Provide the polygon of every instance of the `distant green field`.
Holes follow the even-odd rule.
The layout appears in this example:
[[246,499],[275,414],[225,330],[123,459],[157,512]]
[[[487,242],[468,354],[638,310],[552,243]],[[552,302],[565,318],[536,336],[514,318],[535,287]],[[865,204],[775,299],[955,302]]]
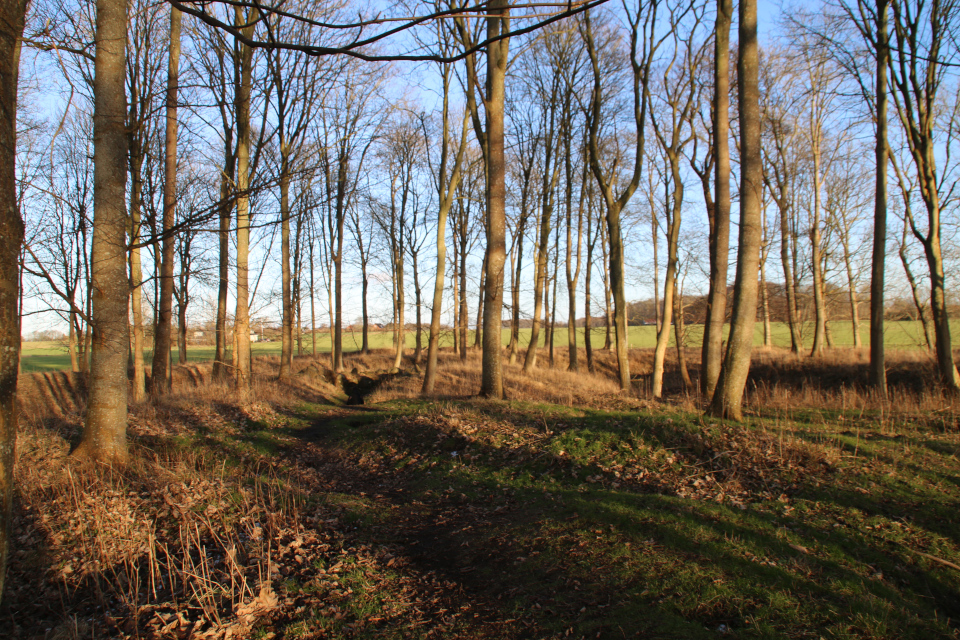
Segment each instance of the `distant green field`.
[[[68,369],[70,365],[66,342],[25,342],[22,347],[21,367],[24,372]],[[912,321],[890,321],[885,324],[885,343],[889,348],[911,349],[923,346],[922,324]],[[656,339],[656,329],[652,326],[635,326],[629,328],[629,343],[631,348],[654,348]],[[852,347],[854,343],[850,322],[836,321],[830,324],[835,347]],[[188,361],[199,362],[212,360],[215,348],[209,344],[188,347]],[[789,327],[784,323],[772,323],[774,346],[790,347]],[[391,332],[370,332],[370,346],[375,349],[392,347],[392,336]],[[281,342],[252,343],[253,355],[279,355]],[[687,329],[687,346],[694,347],[701,345],[703,325],[690,325]],[[361,333],[344,332],[344,349],[348,352],[359,351],[361,343]],[[332,349],[328,333],[318,333],[317,351],[327,353]],[[813,323],[807,323],[803,330],[804,345],[808,348],[812,345]],[[556,346],[567,346],[567,332],[566,328],[557,328],[555,342]],[[604,329],[593,329],[593,342],[595,346],[603,346]],[[763,324],[758,322],[755,328],[755,345],[763,344]],[[452,333],[448,331],[441,336],[440,347],[449,347],[453,345]],[[869,325],[865,323],[860,328],[864,346],[869,345]],[[529,345],[530,329],[522,329],[520,333],[521,346]],[[415,345],[415,332],[409,330],[406,335],[406,346],[412,349]],[[304,336],[304,349],[308,354],[312,351],[310,336]],[[584,329],[577,329],[577,345],[583,347]],[[953,336],[960,330],[960,319],[952,322]],[[509,329],[503,329],[503,345],[509,342]],[[152,359],[152,351],[148,350],[144,354],[148,364]],[[427,333],[426,328],[423,335],[423,344],[426,348]],[[544,340],[544,331],[540,331],[540,345]],[[473,331],[468,342],[473,345]],[[177,348],[172,357],[177,360]],[[671,337],[671,347],[675,343]]]

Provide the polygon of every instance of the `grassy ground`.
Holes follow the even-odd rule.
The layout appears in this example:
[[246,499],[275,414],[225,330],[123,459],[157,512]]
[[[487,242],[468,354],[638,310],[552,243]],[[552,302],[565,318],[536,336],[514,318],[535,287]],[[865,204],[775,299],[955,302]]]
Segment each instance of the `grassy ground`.
[[[477,401],[463,392],[477,383],[478,355],[463,363],[444,353],[437,398],[418,398],[419,377],[411,372],[348,377],[342,388],[330,387],[316,369],[306,369],[287,385],[274,382],[276,359],[258,360],[256,389],[245,399],[209,382],[205,366],[177,370],[178,393],[160,406],[134,406],[131,421],[136,462],[124,472],[85,470],[64,457],[79,432],[66,375],[29,378],[38,386],[24,403],[28,425],[18,452],[18,545],[0,621],[16,637],[87,637],[416,638],[960,638],[959,416],[952,400],[896,387],[893,404],[879,404],[857,389],[814,396],[801,376],[824,378],[818,370],[771,355],[758,365],[767,379],[780,370],[777,393],[752,387],[747,421],[739,426],[705,418],[685,395],[659,404],[619,395],[609,373],[610,354],[600,354],[600,376],[545,369],[523,378],[515,366],[506,365],[510,402]],[[383,371],[387,356],[349,357],[347,367]],[[366,404],[345,406],[360,390]],[[928,375],[918,364],[913,379]]]
[[[30,342],[22,344],[21,365],[23,371],[48,371],[69,369],[70,365],[66,344],[58,342]],[[885,343],[888,348],[901,349],[915,349],[924,345],[921,323],[909,321],[890,322],[885,323]],[[629,327],[629,345],[634,348],[654,348],[656,341],[656,328],[652,326]],[[848,322],[834,322],[831,327],[834,344],[839,347],[852,347],[854,343],[852,328]],[[189,345],[188,350],[188,362],[212,361],[214,353],[213,345]],[[772,323],[772,335],[774,346],[790,347],[789,327],[784,323]],[[393,338],[391,332],[371,332],[368,337],[372,349],[392,348]],[[253,356],[279,355],[281,345],[278,341],[252,344]],[[348,352],[359,351],[363,338],[359,333],[345,332],[344,337],[344,349]],[[695,348],[701,344],[703,332],[703,325],[690,325],[686,345]],[[317,352],[329,353],[332,348],[329,333],[318,334]],[[813,325],[807,322],[802,333],[805,346],[812,347]],[[557,328],[555,339],[556,346],[567,346],[567,328]],[[604,345],[605,329],[594,329],[592,335],[593,345],[600,346]],[[861,329],[862,345],[869,346],[869,325],[865,322]],[[755,345],[763,345],[763,327],[758,323],[755,329]],[[530,343],[530,329],[522,329],[519,340],[524,347]],[[451,333],[445,333],[441,338],[441,347],[452,347],[453,341]],[[416,343],[415,332],[408,332],[405,341],[408,348],[413,349]],[[311,336],[304,336],[304,349],[308,354],[312,349]],[[510,331],[506,328],[503,332],[503,345],[509,344]],[[578,330],[577,342],[582,347],[585,329]],[[152,350],[145,350],[145,359],[152,362]],[[960,321],[954,321],[953,331],[960,331]],[[469,345],[474,343],[474,333],[470,332]],[[543,345],[545,338],[541,330],[539,341]],[[173,358],[178,359],[178,350],[173,348]],[[425,332],[422,340],[425,346],[427,337]],[[671,336],[671,346],[676,344]]]

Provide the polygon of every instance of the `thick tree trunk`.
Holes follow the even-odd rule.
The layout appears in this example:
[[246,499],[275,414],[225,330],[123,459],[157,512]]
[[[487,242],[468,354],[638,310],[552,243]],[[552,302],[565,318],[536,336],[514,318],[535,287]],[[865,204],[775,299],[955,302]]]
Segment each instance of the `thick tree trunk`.
[[[250,127],[250,99],[252,79],[253,49],[239,44],[241,61],[239,84],[236,88],[236,98],[235,102],[237,134],[236,174],[237,196],[237,269],[236,306],[234,332],[235,352],[234,356],[235,368],[234,377],[237,388],[242,391],[248,390],[251,380],[251,353],[249,307],[249,242],[250,226],[249,167],[251,134]],[[249,23],[256,18],[256,10],[246,18],[239,6],[235,10],[236,23],[240,25]],[[244,30],[250,32],[254,30],[251,26]]]
[[702,350],[701,392],[708,401],[712,399],[722,365],[723,328],[726,318],[727,278],[729,255],[730,209],[729,105],[729,33],[732,21],[733,0],[717,0],[717,13],[715,26],[713,120],[715,187],[714,207],[710,221],[709,252],[710,268],[709,287]]
[[161,244],[160,293],[151,378],[151,394],[155,399],[169,390],[169,355],[171,348],[174,255],[175,239],[172,230],[176,221],[177,151],[178,125],[178,101],[181,13],[178,9],[170,7],[170,33],[166,104],[166,129],[165,133],[162,237]]
[[[127,217],[125,193],[126,181],[125,72],[127,5],[124,0],[98,0],[96,18],[96,52],[94,90],[94,220],[91,258],[92,356],[86,415],[81,443],[73,454],[106,463],[125,463],[128,457],[126,433],[127,419],[127,388],[126,367],[129,344],[128,327],[129,284],[126,266],[126,237]],[[4,326],[16,326],[16,321]]]
[[[487,175],[486,195],[487,237],[484,294],[482,369],[480,396],[500,399],[504,397],[501,339],[504,273],[506,253],[505,239],[506,227],[505,205],[506,195],[506,168],[504,158],[504,126],[505,76],[508,59],[509,37],[488,45],[487,99],[485,104],[487,149],[486,157]],[[509,32],[509,9],[506,0],[492,0],[488,6],[487,29],[488,40]]]
[[5,2],[0,9],[0,154],[0,192],[2,196],[0,207],[0,599],[3,595],[6,568],[12,532],[12,511],[14,492],[14,480],[13,475],[18,424],[17,389],[20,347],[20,316],[18,307],[21,289],[19,266],[24,227],[18,205],[16,178],[16,117],[20,39],[23,32],[27,2]]
[[738,256],[731,327],[725,359],[709,411],[711,415],[738,420],[742,419],[742,399],[750,366],[757,306],[758,268],[761,238],[762,178],[762,163],[760,141],[761,127],[759,105],[759,50],[757,36],[757,0],[741,0],[739,10],[738,100],[740,119],[741,178],[740,193],[740,224]]

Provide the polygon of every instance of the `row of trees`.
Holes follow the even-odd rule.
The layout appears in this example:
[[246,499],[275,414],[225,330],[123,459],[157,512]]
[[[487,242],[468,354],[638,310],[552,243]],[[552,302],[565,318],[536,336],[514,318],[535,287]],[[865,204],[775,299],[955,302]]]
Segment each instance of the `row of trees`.
[[[945,288],[944,215],[953,202],[956,99],[947,89],[954,81],[956,0],[837,0],[814,15],[794,12],[781,43],[759,50],[755,0],[740,2],[735,53],[731,53],[732,1],[644,0],[612,10],[589,2],[559,5],[423,3],[400,8],[398,15],[345,20],[342,5],[99,1],[93,5],[48,0],[33,7],[23,38],[26,4],[4,7],[2,70],[15,88],[22,43],[32,46],[31,62],[60,76],[64,109],[54,114],[17,110],[16,92],[4,94],[2,185],[9,199],[0,228],[0,428],[4,495],[9,497],[22,279],[67,321],[73,367],[90,371],[88,408],[79,455],[107,462],[125,461],[129,356],[134,400],[168,392],[174,324],[185,356],[188,309],[204,290],[216,291],[214,374],[243,390],[250,384],[250,315],[276,305],[282,318],[281,378],[289,375],[306,308],[315,337],[318,304],[328,310],[333,370],[342,370],[347,283],[357,280],[367,350],[371,280],[389,286],[396,365],[401,366],[408,308],[416,310],[417,360],[426,359],[423,392],[434,393],[444,301],[452,311],[456,348],[464,358],[473,317],[483,351],[481,395],[503,397],[502,358],[537,367],[540,331],[552,332],[564,291],[568,325],[601,311],[613,332],[621,388],[632,388],[627,346],[629,271],[653,283],[658,327],[652,390],[660,397],[670,332],[683,336],[685,282],[706,282],[700,385],[714,415],[739,419],[758,312],[769,319],[768,271],[779,271],[794,351],[801,350],[802,300],[809,291],[814,308],[814,355],[826,348],[830,288],[845,290],[857,336],[862,273],[870,262],[871,380],[884,394],[883,329],[888,216],[900,220],[896,244],[919,316],[926,319],[945,386],[960,389],[952,357]],[[731,224],[736,223],[737,249],[732,299],[728,302]],[[577,332],[568,332],[569,369],[580,368]],[[147,333],[154,337],[149,389],[143,364]],[[418,62],[413,93],[398,61]],[[511,329],[507,355],[500,342],[505,309]],[[922,248],[927,268],[918,272],[910,238]],[[875,140],[875,163],[864,162],[864,138]],[[420,343],[423,309],[429,310],[429,339]],[[530,341],[521,347],[521,317],[531,324]],[[586,367],[593,367],[593,344],[585,333]],[[234,306],[232,344],[228,343],[231,296]],[[279,288],[268,284],[279,261]],[[896,126],[886,123],[892,97]]]

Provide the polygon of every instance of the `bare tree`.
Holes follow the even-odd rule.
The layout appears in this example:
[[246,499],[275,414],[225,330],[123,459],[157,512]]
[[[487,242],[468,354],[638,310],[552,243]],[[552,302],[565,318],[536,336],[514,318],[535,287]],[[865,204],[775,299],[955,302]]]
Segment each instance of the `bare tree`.
[[757,0],[741,0],[739,11],[738,94],[740,124],[740,224],[737,265],[731,326],[727,350],[716,389],[708,411],[712,415],[738,420],[742,419],[742,398],[750,365],[757,305],[759,251],[762,233],[761,224],[762,190],[761,121],[759,102],[759,48],[757,38]]

